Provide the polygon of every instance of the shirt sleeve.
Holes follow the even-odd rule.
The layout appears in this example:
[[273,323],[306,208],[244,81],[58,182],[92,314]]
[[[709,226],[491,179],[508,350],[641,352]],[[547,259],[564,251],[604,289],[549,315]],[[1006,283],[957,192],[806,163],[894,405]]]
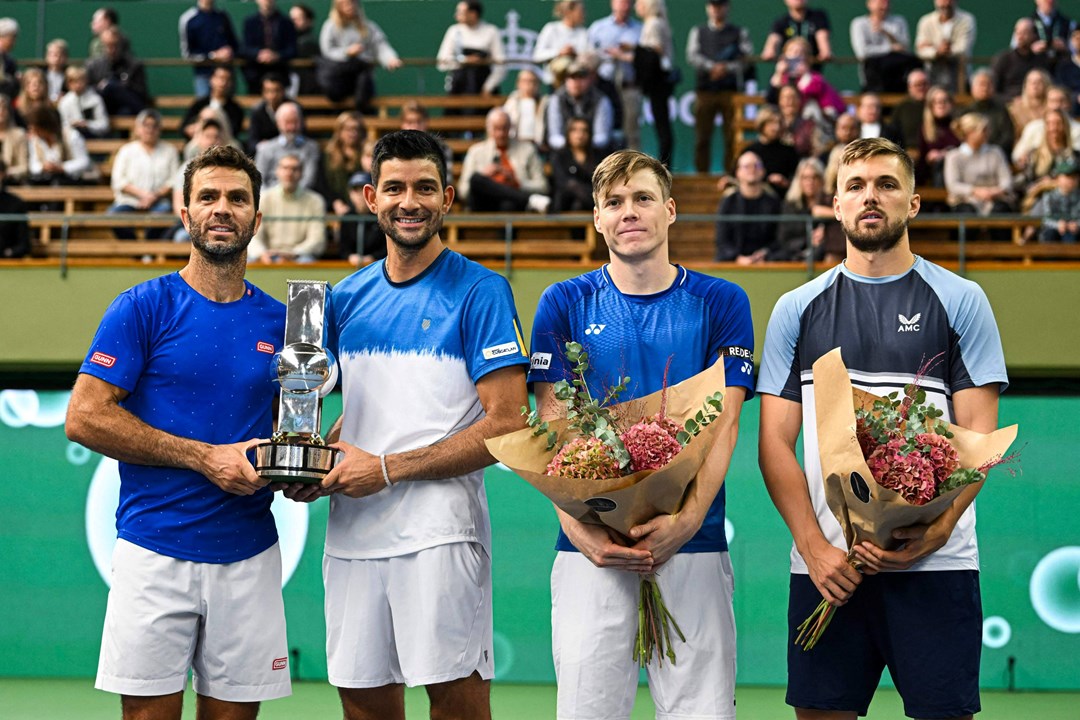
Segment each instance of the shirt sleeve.
[[150,321],[148,309],[140,307],[137,298],[131,290],[120,295],[106,311],[92,341],[88,353],[78,371],[98,378],[130,393],[134,391],[146,364],[149,341],[148,329]]
[[746,388],[746,400],[750,399],[754,393],[753,365],[754,331],[748,296],[743,289],[731,283],[725,283],[712,293],[709,298],[711,318],[710,365],[720,358],[724,358],[726,382],[727,386],[737,386]]
[[789,293],[782,297],[774,308],[768,324],[760,366],[757,387],[757,392],[782,397],[802,403],[801,380],[795,364],[795,358],[800,322],[799,313],[793,295]]
[[1008,381],[1000,335],[993,311],[982,288],[970,282],[956,304],[954,313],[950,313],[950,322],[956,334],[960,352],[951,354],[953,364],[950,374],[953,379],[951,386],[952,391],[998,383],[1002,392],[1007,387]]
[[568,378],[569,370],[565,356],[565,343],[571,340],[568,300],[564,290],[558,284],[550,287],[541,296],[533,323],[531,342],[532,354],[528,379],[529,383],[539,382],[552,383]]
[[474,383],[490,372],[508,366],[528,364],[528,356],[509,283],[499,275],[490,275],[477,282],[466,297],[463,313],[462,339],[468,371]]

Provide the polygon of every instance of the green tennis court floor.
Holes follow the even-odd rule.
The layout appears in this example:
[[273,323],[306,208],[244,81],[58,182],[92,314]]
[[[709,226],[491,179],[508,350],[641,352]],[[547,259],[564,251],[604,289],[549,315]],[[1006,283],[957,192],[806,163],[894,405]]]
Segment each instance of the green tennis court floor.
[[[26,679],[0,678],[0,720],[114,720],[119,717],[119,701],[115,696],[94,690],[90,679]],[[983,712],[977,716],[979,720],[1080,720],[1080,693],[1056,693],[1034,692],[1010,693],[984,691],[982,695]],[[555,717],[555,690],[553,686],[511,685],[496,683],[492,691],[493,716],[501,720],[549,720]],[[290,698],[264,703],[260,720],[280,720],[302,718],[341,718],[341,712],[334,689],[322,682],[294,683],[294,693]],[[740,687],[737,691],[738,715],[741,720],[790,720],[795,716],[783,702],[784,692],[778,688]],[[868,715],[871,720],[890,720],[904,718],[900,699],[893,690],[882,688],[878,693]],[[425,720],[428,716],[426,696],[422,689],[409,689],[407,693],[407,720]],[[633,720],[653,718],[653,708],[647,689],[639,690]],[[194,698],[190,693],[185,703],[184,718],[194,718]]]

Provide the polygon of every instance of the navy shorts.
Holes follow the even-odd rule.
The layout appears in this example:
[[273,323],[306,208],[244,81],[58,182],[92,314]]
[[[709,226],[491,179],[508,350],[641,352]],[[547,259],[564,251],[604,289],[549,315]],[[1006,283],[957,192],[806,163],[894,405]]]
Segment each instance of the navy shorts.
[[980,712],[979,673],[982,638],[982,613],[978,571],[954,571],[889,572],[866,576],[847,604],[839,608],[819,643],[809,652],[794,644],[797,628],[819,603],[822,597],[808,575],[792,574],[789,593],[788,686],[786,702],[796,708],[856,712],[865,715],[886,666],[903,701],[906,716],[939,720],[966,716]]

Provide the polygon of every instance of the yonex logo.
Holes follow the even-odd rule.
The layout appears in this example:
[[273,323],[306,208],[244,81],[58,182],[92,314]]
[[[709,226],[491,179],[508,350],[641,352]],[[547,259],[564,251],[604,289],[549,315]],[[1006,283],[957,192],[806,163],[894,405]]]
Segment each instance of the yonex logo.
[[902,314],[898,315],[900,325],[897,332],[917,332],[920,330],[919,321],[921,318],[921,313],[917,313],[909,319]]
[[256,349],[260,352],[270,354],[274,354],[274,346],[270,343],[269,343],[260,340],[257,344]]
[[90,362],[108,368],[113,367],[116,362],[116,358],[101,352],[94,352],[90,358]]
[[287,666],[287,659],[288,658],[284,657],[273,659],[272,666],[272,671],[284,670]]
[[585,335],[595,335],[599,334],[606,328],[606,324],[594,324],[590,323],[585,331]]

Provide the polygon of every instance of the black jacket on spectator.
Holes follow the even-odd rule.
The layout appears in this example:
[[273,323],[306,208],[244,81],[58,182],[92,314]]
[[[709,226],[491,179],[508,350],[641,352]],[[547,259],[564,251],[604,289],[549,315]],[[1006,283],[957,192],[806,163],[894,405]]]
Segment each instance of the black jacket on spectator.
[[[8,220],[10,221],[0,221],[0,258],[18,258],[27,255],[30,249],[29,234],[28,226],[26,221]],[[26,205],[19,197],[9,192],[5,188],[0,188],[0,214],[20,214],[26,212]]]
[[718,211],[722,218],[716,225],[715,241],[716,245],[715,261],[734,261],[738,256],[748,256],[763,248],[770,248],[770,254],[775,251],[777,239],[777,223],[773,221],[725,221],[723,216],[734,215],[780,215],[781,203],[778,197],[766,191],[757,198],[749,199],[743,196],[737,190],[721,200]]
[[[243,43],[241,55],[248,61],[243,70],[249,93],[259,94],[262,76],[271,72],[287,75],[289,70],[289,62],[297,56],[297,40],[295,27],[290,18],[283,14],[278,9],[265,18],[257,12],[247,17],[243,24]],[[279,54],[279,62],[270,64],[258,64],[255,59],[261,49],[271,49]]]
[[554,212],[591,212],[594,206],[592,195],[592,174],[602,158],[601,154],[594,149],[590,150],[584,163],[578,163],[569,147],[564,147],[552,153],[551,159],[552,175],[551,192],[552,204],[550,210]]
[[150,97],[143,63],[130,54],[123,54],[113,63],[105,55],[88,61],[86,67],[88,84],[95,87],[104,100],[110,116],[119,115],[135,115],[150,105]]
[[[801,157],[794,147],[778,140],[770,143],[755,142],[746,148],[746,152],[753,152],[762,160],[766,177],[775,174],[780,174],[790,181],[793,177]],[[786,188],[772,185],[774,191],[781,196],[786,192]]]
[[246,147],[249,155],[254,156],[255,150],[259,142],[278,136],[279,131],[273,114],[266,105],[265,101],[261,101],[252,108],[249,122]]

